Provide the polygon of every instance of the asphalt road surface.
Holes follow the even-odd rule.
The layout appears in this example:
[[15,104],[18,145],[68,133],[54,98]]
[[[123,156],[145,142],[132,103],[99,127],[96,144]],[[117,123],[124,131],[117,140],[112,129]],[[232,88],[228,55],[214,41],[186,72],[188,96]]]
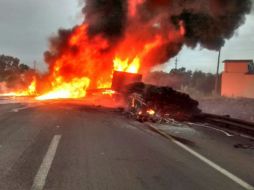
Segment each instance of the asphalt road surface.
[[248,138],[233,135],[212,128],[193,125],[185,126],[156,126],[177,139],[167,139],[152,131],[144,124],[128,119],[115,110],[98,107],[84,106],[71,103],[54,103],[30,104],[26,103],[18,104],[0,104],[0,190],[7,190],[100,190],[130,190],[134,189],[155,190],[236,190],[253,189],[254,181],[254,151],[252,146],[254,141]]

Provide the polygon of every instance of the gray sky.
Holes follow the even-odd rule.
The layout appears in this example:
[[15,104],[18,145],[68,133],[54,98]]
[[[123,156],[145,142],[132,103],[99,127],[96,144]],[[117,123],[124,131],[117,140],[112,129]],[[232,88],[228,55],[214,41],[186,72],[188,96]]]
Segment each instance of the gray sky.
[[[43,63],[43,52],[47,49],[48,37],[57,32],[60,27],[65,28],[69,28],[81,21],[80,11],[80,7],[77,0],[0,0],[0,54],[5,54],[15,56],[21,59],[21,61],[29,65],[32,65],[33,61],[36,60],[41,70],[45,70],[46,67]],[[230,40],[226,44],[222,51],[222,59],[254,59],[254,37],[253,33],[254,29],[254,15],[248,16],[245,24],[237,31],[235,36]],[[215,72],[217,60],[217,52],[209,51],[199,48],[193,49],[184,48],[178,56],[179,67],[185,66],[187,69],[198,70],[202,70],[208,72]],[[174,67],[174,63],[175,59],[171,59],[170,63],[165,64],[164,66],[160,67],[167,71]]]
[[47,49],[48,43],[48,38],[57,31],[60,27],[65,28],[71,27],[80,20],[79,17],[80,10],[77,0],[0,0],[0,54],[6,54],[18,57],[23,62],[29,65],[32,65],[33,61],[36,60],[41,63],[39,68],[46,68],[43,62],[43,52]]

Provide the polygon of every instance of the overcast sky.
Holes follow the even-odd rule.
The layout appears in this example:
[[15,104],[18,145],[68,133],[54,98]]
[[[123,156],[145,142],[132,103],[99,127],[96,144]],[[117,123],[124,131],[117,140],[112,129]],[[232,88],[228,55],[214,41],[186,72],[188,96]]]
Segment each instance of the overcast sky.
[[[35,59],[38,63],[38,67],[42,70],[46,68],[45,64],[43,62],[43,52],[47,49],[48,37],[57,32],[60,27],[65,28],[69,28],[81,21],[80,8],[77,0],[0,0],[0,54],[5,54],[15,56],[21,59],[21,61],[32,66]],[[248,16],[245,24],[237,31],[235,36],[230,40],[226,44],[222,51],[222,60],[227,59],[254,59],[254,15]],[[184,48],[178,56],[178,61],[179,67],[185,67],[192,70],[202,70],[206,72],[215,72],[217,60],[217,52],[209,51],[203,49],[197,48],[194,50]],[[174,65],[175,59],[171,59],[170,63],[165,64],[162,68],[166,71],[170,70]]]

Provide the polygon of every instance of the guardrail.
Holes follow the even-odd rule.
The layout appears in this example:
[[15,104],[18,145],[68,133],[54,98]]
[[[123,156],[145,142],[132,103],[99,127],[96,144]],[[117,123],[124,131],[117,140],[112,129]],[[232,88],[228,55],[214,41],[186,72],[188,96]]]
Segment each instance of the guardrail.
[[196,116],[195,115],[195,120],[202,122],[206,122],[220,127],[223,128],[229,129],[234,131],[254,136],[254,123],[238,119],[232,118],[228,116],[223,116],[211,114],[205,113],[203,113]]

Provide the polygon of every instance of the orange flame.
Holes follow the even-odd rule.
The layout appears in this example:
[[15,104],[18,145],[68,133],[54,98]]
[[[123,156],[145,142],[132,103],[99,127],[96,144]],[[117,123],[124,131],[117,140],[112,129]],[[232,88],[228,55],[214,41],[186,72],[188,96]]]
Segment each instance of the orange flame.
[[[123,38],[117,43],[107,38],[102,34],[98,34],[91,37],[88,30],[89,26],[85,23],[75,27],[68,36],[59,50],[53,45],[50,49],[48,56],[46,60],[49,65],[49,72],[42,81],[34,79],[30,85],[26,89],[18,90],[5,94],[7,96],[37,96],[36,100],[59,99],[82,98],[86,96],[86,91],[88,88],[93,89],[97,88],[104,89],[108,89],[111,87],[113,72],[118,71],[133,73],[138,73],[147,71],[156,64],[166,60],[165,59],[171,51],[175,52],[174,48],[170,49],[166,48],[172,43],[178,47],[176,42],[181,42],[185,33],[185,27],[183,22],[179,23],[179,29],[172,29],[166,34],[163,30],[163,25],[159,18],[152,21],[152,28],[150,22],[145,25],[138,28],[134,27],[137,23],[132,26],[127,28]],[[129,0],[129,17],[135,17],[138,6],[144,2],[144,0]],[[111,94],[114,92],[109,91],[105,91],[106,94]],[[156,28],[154,24],[157,24]]]
[[102,92],[103,95],[107,95],[111,96],[117,93],[115,92],[117,91],[111,90],[106,90]]
[[55,82],[55,83],[52,84],[53,88],[51,91],[43,95],[36,97],[37,100],[59,99],[64,99],[81,98],[86,96],[86,90],[89,85],[90,81],[89,79],[85,77],[81,78],[74,78],[72,81],[68,82],[63,82],[63,81],[62,77],[58,77]]
[[133,17],[136,15],[137,10],[137,6],[143,3],[145,1],[143,0],[129,0],[128,4],[129,2],[129,14],[132,18]]
[[114,64],[114,70],[116,71],[120,71],[132,73],[138,73],[140,66],[140,59],[137,57],[136,57],[131,61],[129,61],[129,58],[128,58],[124,60],[123,60],[118,57],[116,57],[113,62]]
[[35,96],[36,94],[36,81],[35,77],[34,77],[32,82],[30,84],[26,90],[18,90],[11,92],[1,94],[0,96],[12,96],[16,97],[29,96]]
[[99,89],[103,89],[110,88],[112,84],[111,80],[110,82],[105,81],[107,82],[103,82],[99,81],[97,84],[97,88]]
[[156,111],[155,113],[155,110],[152,109],[148,109],[147,112],[149,115],[155,115]]

